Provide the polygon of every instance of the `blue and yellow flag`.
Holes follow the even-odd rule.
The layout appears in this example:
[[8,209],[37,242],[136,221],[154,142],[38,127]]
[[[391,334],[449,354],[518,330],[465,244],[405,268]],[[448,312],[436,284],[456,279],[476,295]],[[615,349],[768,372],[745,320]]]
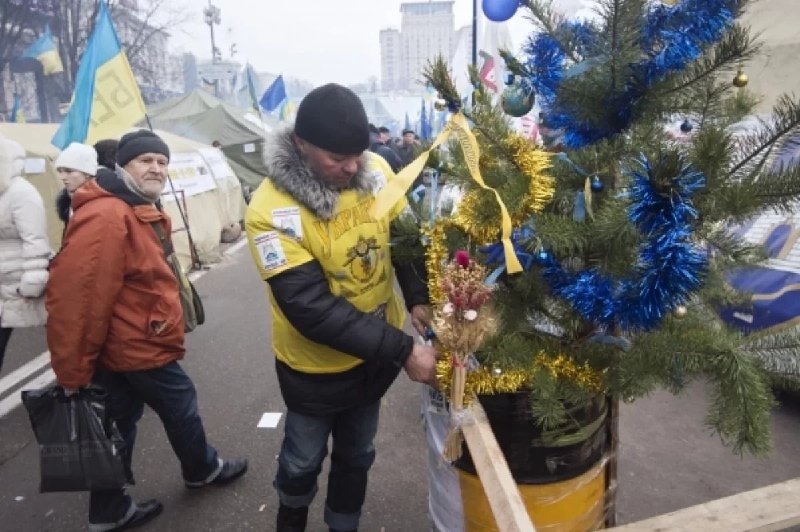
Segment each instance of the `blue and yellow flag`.
[[262,96],[259,102],[262,108],[269,112],[271,112],[280,107],[287,99],[287,95],[284,82],[282,75],[279,75],[266,90]]
[[25,119],[24,112],[21,105],[21,100],[19,94],[14,93],[14,99],[13,106],[11,111],[10,122],[15,123],[25,123]]
[[24,58],[32,58],[37,60],[43,65],[43,73],[47,75],[57,73],[63,72],[64,68],[56,47],[53,41],[49,26],[46,26],[43,34],[26,49],[22,56]]
[[294,105],[290,99],[286,98],[281,105],[279,111],[279,121],[284,122],[293,120],[296,111]]
[[142,120],[146,111],[139,89],[115,31],[105,2],[101,1],[97,21],[88,42],[78,69],[72,103],[67,115],[51,141],[56,147],[63,149],[72,142],[92,144],[99,140],[118,137],[121,133]]

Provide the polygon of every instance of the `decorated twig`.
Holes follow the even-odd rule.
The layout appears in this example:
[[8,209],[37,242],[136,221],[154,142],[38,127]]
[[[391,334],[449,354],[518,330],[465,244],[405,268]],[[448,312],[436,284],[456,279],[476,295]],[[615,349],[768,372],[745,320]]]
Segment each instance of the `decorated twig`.
[[483,284],[488,272],[484,266],[471,260],[466,251],[458,251],[455,256],[454,260],[446,264],[442,270],[440,279],[442,300],[434,311],[434,329],[442,351],[449,353],[452,366],[452,378],[450,388],[450,408],[453,425],[445,441],[443,455],[449,462],[457,459],[461,454],[462,435],[460,427],[465,421],[464,397],[467,373],[467,365],[469,357],[480,348],[496,328],[496,320],[490,304],[493,289]]

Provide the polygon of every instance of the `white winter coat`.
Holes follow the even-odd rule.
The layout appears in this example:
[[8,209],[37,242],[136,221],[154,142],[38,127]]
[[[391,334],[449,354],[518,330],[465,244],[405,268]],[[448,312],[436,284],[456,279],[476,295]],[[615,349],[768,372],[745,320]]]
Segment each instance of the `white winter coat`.
[[48,265],[51,254],[47,233],[46,214],[42,198],[34,186],[23,177],[25,150],[16,142],[0,138],[0,327],[23,327],[43,325],[46,320],[43,295],[48,278]]

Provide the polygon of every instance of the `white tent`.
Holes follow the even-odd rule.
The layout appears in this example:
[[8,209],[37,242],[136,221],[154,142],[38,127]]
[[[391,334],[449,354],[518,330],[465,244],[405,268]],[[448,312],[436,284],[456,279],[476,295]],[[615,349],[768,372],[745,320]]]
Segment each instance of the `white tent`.
[[[175,194],[168,186],[162,199],[165,211],[171,216],[173,224],[173,239],[176,251],[185,269],[189,269],[192,263],[187,234],[178,206],[179,201],[187,220],[198,257],[203,262],[217,262],[221,258],[219,245],[222,229],[240,221],[243,217],[245,206],[239,181],[219,150],[163,131],[155,130],[170,147],[171,155],[169,170],[175,189]],[[30,124],[0,123],[0,135],[19,142],[27,151],[26,176],[41,194],[45,203],[48,220],[48,232],[53,250],[60,248],[63,225],[56,215],[55,198],[63,186],[57,177],[53,162],[60,151],[49,143],[57,128],[58,124]]]

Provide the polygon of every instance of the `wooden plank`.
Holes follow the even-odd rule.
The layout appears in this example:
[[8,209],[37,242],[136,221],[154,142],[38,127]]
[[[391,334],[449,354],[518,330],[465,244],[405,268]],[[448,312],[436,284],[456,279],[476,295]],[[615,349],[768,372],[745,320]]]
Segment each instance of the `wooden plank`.
[[768,532],[782,530],[800,524],[800,478],[719,499],[645,520],[609,529],[618,532],[694,532],[700,530],[704,532]]
[[616,526],[616,506],[618,479],[618,461],[619,439],[619,398],[609,397],[608,402],[609,421],[607,435],[607,448],[606,452],[611,454],[607,465],[606,484],[606,489],[604,494],[605,522],[605,526],[608,528]]
[[527,512],[518,489],[495,437],[485,413],[479,401],[475,400],[469,408],[475,422],[462,425],[462,431],[491,509],[500,532],[535,532],[535,528]]

